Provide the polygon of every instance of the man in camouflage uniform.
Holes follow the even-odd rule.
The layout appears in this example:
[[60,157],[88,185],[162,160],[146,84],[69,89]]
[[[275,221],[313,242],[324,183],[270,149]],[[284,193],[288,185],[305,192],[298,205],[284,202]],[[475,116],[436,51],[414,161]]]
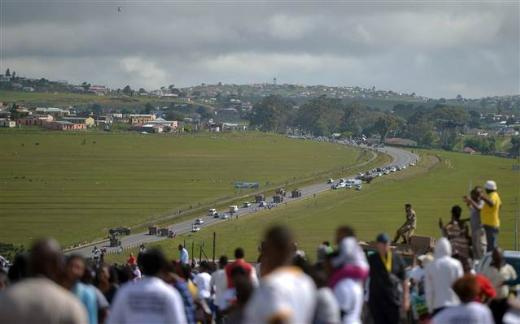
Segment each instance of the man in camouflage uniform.
[[416,216],[415,212],[412,208],[412,204],[406,204],[405,207],[406,216],[406,220],[404,224],[397,230],[396,235],[393,241],[395,245],[402,236],[404,245],[410,243],[410,238],[413,234],[416,227]]

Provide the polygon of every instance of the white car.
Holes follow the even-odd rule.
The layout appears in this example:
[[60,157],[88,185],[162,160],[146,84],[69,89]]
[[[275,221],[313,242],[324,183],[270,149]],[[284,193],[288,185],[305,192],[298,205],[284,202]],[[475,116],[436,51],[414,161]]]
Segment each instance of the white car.
[[213,217],[217,214],[218,214],[216,209],[212,208],[213,209],[209,209],[208,212],[208,216],[213,216]]
[[194,223],[196,225],[201,225],[205,222],[200,218],[197,218]]
[[346,187],[346,183],[344,182],[340,182],[335,184],[332,186],[332,189],[337,189],[344,188]]
[[243,208],[247,208],[251,207],[251,203],[249,202],[244,202],[243,207]]
[[267,205],[266,201],[262,201],[259,203],[259,207],[267,207]]
[[361,184],[357,184],[356,186],[355,184],[355,190],[360,191],[362,190],[362,185]]
[[191,232],[196,232],[200,231],[200,227],[194,224],[193,223]]
[[222,213],[221,215],[220,213],[220,219],[228,219],[229,217],[230,216],[226,213]]

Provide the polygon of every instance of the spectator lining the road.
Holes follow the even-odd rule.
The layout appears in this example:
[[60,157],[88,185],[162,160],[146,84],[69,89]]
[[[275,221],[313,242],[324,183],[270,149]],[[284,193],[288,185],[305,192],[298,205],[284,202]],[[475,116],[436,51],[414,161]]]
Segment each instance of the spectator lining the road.
[[401,309],[407,310],[409,306],[409,289],[405,275],[405,266],[402,258],[391,250],[390,245],[390,239],[387,234],[382,233],[376,237],[377,251],[369,256],[368,260],[370,267],[369,294],[368,304],[372,318],[375,324],[398,323],[400,319]]
[[219,265],[219,269],[214,272],[211,276],[210,286],[214,295],[215,314],[215,318],[216,324],[222,324],[223,322],[224,311],[229,307],[228,303],[226,299],[227,282],[227,278],[225,268],[228,262],[228,258],[224,255],[219,258],[218,267]]
[[310,323],[314,317],[316,294],[315,284],[301,269],[290,265],[294,254],[293,248],[294,242],[292,234],[287,227],[275,226],[266,231],[262,260],[262,278],[258,287],[254,292],[245,310],[245,318],[244,323],[252,324],[269,322],[274,323],[286,323],[291,324]]
[[463,270],[461,262],[451,257],[452,249],[449,240],[443,237],[438,240],[434,252],[434,261],[429,264],[426,269],[425,280],[425,292],[428,309],[433,316],[447,307],[458,305],[459,301],[455,293],[451,288],[454,282],[459,278],[463,276]]
[[187,250],[183,245],[179,244],[178,248],[179,254],[179,259],[182,264],[189,264],[189,254]]
[[153,323],[157,324],[168,323],[177,323],[182,324],[187,323],[182,300],[180,295],[177,290],[173,289],[162,280],[158,278],[166,268],[167,262],[162,252],[156,249],[150,249],[139,255],[138,260],[138,264],[143,270],[144,278],[131,284],[128,284],[120,288],[113,303],[112,310],[108,318],[108,324],[143,323]]
[[470,197],[466,196],[463,198],[465,202],[470,209],[470,220],[472,240],[472,245],[473,259],[478,260],[482,257],[485,249],[485,234],[482,226],[481,219],[481,211],[484,205],[484,202],[482,198],[482,189],[479,185],[470,191]]
[[85,270],[85,261],[80,255],[72,255],[67,258],[66,261],[63,284],[67,288],[81,301],[87,311],[89,322],[91,324],[96,324],[98,320],[98,302],[94,288],[81,282],[80,279],[84,276]]
[[501,208],[502,202],[500,197],[497,191],[497,186],[495,181],[490,180],[485,183],[484,189],[485,187],[486,194],[481,196],[484,202],[484,205],[481,211],[481,219],[484,229],[486,235],[487,247],[487,252],[492,252],[498,245],[498,236],[500,224],[500,218],[499,213]]
[[444,324],[448,323],[467,324],[494,324],[494,321],[488,308],[484,305],[475,301],[480,292],[480,289],[476,277],[472,275],[468,274],[454,282],[453,286],[453,290],[461,301],[461,304],[453,307],[447,308],[433,318],[433,324]]
[[57,284],[63,271],[63,256],[59,244],[51,239],[45,239],[34,242],[29,257],[29,269],[32,277],[21,280],[0,294],[0,323],[34,324],[67,324],[71,323],[84,324],[88,323],[87,314],[80,301],[76,299],[74,295]]
[[444,226],[441,218],[439,218],[439,226],[441,230],[442,235],[448,239],[451,245],[454,254],[460,255],[464,258],[470,258],[470,249],[471,239],[469,235],[469,230],[466,223],[462,221],[461,216],[462,210],[460,206],[456,205],[451,208],[451,221]]

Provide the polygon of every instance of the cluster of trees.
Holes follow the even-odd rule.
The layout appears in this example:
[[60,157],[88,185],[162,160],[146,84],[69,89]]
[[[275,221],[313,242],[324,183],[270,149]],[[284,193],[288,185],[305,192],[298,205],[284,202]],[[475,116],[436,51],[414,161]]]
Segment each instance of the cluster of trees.
[[312,99],[298,107],[291,101],[280,96],[273,95],[266,97],[254,106],[251,112],[247,117],[251,126],[263,131],[284,133],[289,129],[295,129],[318,136],[328,136],[334,133],[341,133],[346,136],[353,136],[370,135],[377,132],[383,140],[389,134],[397,130],[402,121],[391,114],[374,109],[362,107],[355,103],[347,104],[340,100],[323,96]]
[[340,133],[346,136],[379,135],[382,142],[388,136],[397,136],[415,140],[419,145],[427,147],[438,146],[448,150],[453,149],[458,140],[458,135],[467,124],[472,120],[471,115],[462,108],[444,105],[437,105],[433,107],[427,107],[401,104],[394,106],[393,111],[384,111],[367,107],[362,107],[356,103],[346,103],[338,99],[328,98],[324,96],[309,100],[297,109],[292,102],[279,96],[268,96],[255,105],[248,118],[251,125],[263,131],[284,132],[289,128],[297,129],[318,136],[327,136],[333,133]]
[[490,154],[495,152],[496,150],[496,139],[493,137],[471,137],[473,138],[468,138],[464,140],[464,146],[466,147],[470,147],[484,154]]

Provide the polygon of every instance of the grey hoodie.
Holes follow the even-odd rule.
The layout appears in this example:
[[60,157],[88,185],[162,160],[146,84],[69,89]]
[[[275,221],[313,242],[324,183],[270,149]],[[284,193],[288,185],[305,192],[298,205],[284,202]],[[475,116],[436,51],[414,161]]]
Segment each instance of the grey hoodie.
[[425,279],[425,294],[428,307],[430,312],[438,308],[457,305],[461,303],[452,288],[454,281],[463,276],[463,269],[461,263],[457,260],[451,257],[452,252],[451,245],[445,237],[439,239],[435,247],[434,254],[434,261],[429,264],[426,268]]

